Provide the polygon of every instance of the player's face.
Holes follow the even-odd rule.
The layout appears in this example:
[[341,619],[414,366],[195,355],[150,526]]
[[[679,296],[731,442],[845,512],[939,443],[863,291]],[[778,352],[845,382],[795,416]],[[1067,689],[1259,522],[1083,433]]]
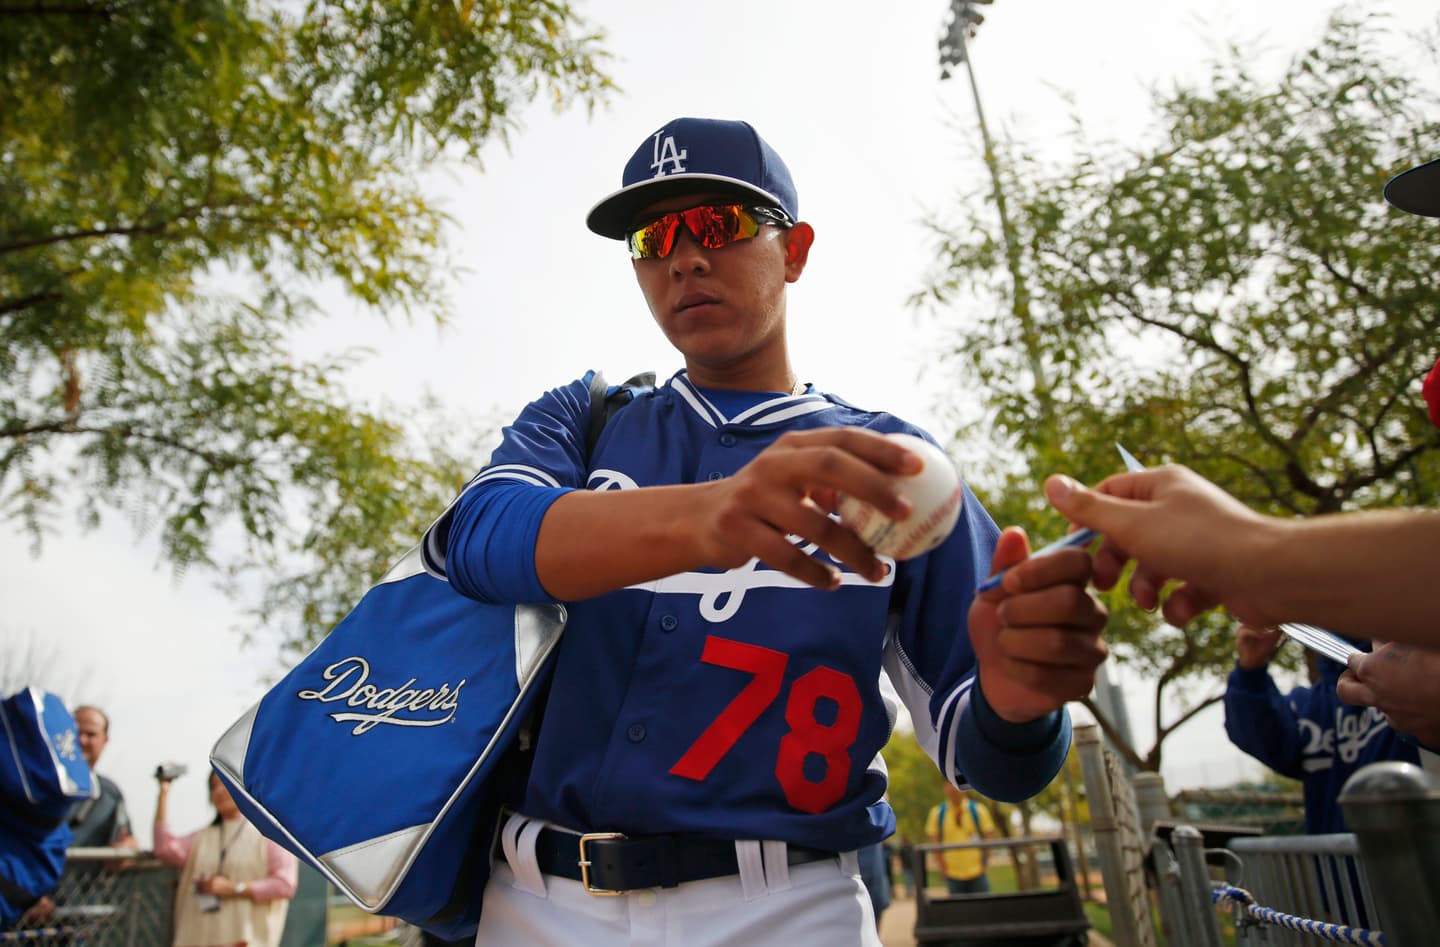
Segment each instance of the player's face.
[[92,710],[85,709],[78,711],[75,715],[78,739],[82,756],[93,769],[108,741],[108,736],[104,718],[98,713]]
[[[801,222],[788,229],[764,225],[755,236],[717,249],[706,249],[682,226],[668,257],[632,261],[635,275],[655,320],[672,345],[684,355],[692,380],[701,385],[732,386],[741,381],[775,386],[789,377],[785,338],[785,284],[799,278],[814,231]],[[734,196],[698,194],[663,200],[647,207],[637,220],[704,204],[734,202]],[[777,374],[781,381],[770,383],[767,379]]]

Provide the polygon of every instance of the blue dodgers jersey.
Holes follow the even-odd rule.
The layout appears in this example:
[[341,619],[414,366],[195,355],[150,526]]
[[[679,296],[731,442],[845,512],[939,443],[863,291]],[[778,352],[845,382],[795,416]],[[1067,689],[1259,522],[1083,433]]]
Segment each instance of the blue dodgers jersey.
[[[830,850],[853,849],[891,834],[895,816],[881,799],[887,783],[879,752],[890,736],[895,715],[879,691],[882,667],[911,711],[918,741],[957,784],[968,780],[957,764],[954,725],[967,706],[975,663],[966,631],[966,613],[979,580],[987,573],[998,529],[967,487],[958,524],[947,541],[926,555],[899,564],[875,585],[846,569],[836,591],[816,590],[754,560],[735,569],[686,572],[570,605],[570,622],[561,642],[524,808],[525,814],[584,831],[681,832],[729,838],[775,839]],[[778,396],[728,418],[680,373],[615,414],[602,433],[586,470],[584,450],[589,398],[585,379],[548,393],[522,411],[473,485],[494,479],[601,490],[693,483],[731,476],[785,432],[843,425],[929,436],[892,415],[861,410],[829,395]]]

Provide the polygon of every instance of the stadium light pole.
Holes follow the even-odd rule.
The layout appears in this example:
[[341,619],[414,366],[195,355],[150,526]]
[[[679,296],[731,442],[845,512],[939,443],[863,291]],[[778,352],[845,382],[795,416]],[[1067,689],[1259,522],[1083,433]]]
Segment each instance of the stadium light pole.
[[996,151],[985,117],[982,102],[968,50],[967,40],[984,20],[984,16],[975,7],[990,4],[994,0],[951,0],[951,18],[946,31],[939,41],[941,80],[950,78],[952,67],[963,64],[971,89],[984,151],[984,159],[992,179],[992,193],[999,220],[1007,265],[1012,278],[1012,310],[1021,329],[1037,396],[1046,404],[1049,400],[1050,390],[1039,352],[1038,339],[1031,315],[1028,288],[1025,281],[1018,242],[1008,215]]
[[[984,159],[991,176],[993,198],[998,216],[1008,269],[1012,278],[1012,311],[1020,328],[1034,382],[1035,395],[1042,405],[1042,416],[1048,418],[1051,392],[1040,354],[1039,340],[1031,314],[1029,293],[1024,274],[1018,240],[1009,219],[996,151],[989,131],[968,48],[968,41],[985,17],[976,7],[991,4],[994,0],[950,0],[951,18],[945,33],[939,41],[941,80],[950,78],[952,67],[963,64],[972,92],[976,115],[984,149]],[[1104,663],[1097,668],[1094,703],[1114,729],[1117,736],[1134,749],[1134,742],[1127,707],[1119,689],[1110,680]],[[1134,770],[1127,756],[1119,755],[1127,772]]]

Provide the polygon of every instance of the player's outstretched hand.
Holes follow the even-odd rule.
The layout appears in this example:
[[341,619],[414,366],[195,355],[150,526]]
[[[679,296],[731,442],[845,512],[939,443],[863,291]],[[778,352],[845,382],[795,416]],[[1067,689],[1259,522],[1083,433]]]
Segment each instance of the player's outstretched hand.
[[978,595],[969,609],[969,633],[977,660],[980,683],[988,703],[1002,718],[1017,723],[1032,721],[1090,693],[1096,669],[1108,654],[1101,633],[1109,614],[1086,589],[1092,574],[1091,557],[1082,549],[1067,549],[1027,560],[1030,549],[1024,531],[1014,527],[1002,531],[992,561],[992,573],[1013,565],[999,586]]
[[834,588],[840,584],[839,572],[788,540],[787,535],[796,535],[873,582],[884,577],[885,566],[853,531],[830,517],[840,492],[875,506],[882,514],[899,520],[910,514],[909,504],[896,489],[892,477],[920,471],[923,461],[891,439],[866,429],[841,427],[786,433],[733,476],[717,482],[699,514],[702,518],[699,538],[707,564],[720,568],[734,568],[756,557],[769,566],[815,587]]
[[1247,587],[1258,571],[1257,554],[1249,544],[1263,533],[1267,518],[1249,509],[1214,484],[1185,467],[1172,465],[1110,476],[1091,490],[1062,475],[1051,476],[1045,483],[1045,493],[1054,508],[1073,523],[1099,531],[1105,537],[1094,556],[1094,582],[1099,589],[1113,588],[1128,560],[1137,562],[1129,587],[1135,602],[1148,610],[1159,606],[1162,587],[1173,578],[1182,582],[1165,600],[1163,614],[1168,622],[1181,627],[1202,612],[1222,602],[1245,623],[1262,627],[1276,623],[1257,607],[1257,599]]

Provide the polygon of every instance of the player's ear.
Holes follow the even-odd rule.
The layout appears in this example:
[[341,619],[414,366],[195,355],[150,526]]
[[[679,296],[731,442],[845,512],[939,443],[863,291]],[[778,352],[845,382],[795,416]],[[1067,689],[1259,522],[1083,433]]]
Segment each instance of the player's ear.
[[808,254],[814,239],[814,231],[811,225],[802,221],[785,230],[785,250],[786,282],[793,282],[799,279],[808,259]]

